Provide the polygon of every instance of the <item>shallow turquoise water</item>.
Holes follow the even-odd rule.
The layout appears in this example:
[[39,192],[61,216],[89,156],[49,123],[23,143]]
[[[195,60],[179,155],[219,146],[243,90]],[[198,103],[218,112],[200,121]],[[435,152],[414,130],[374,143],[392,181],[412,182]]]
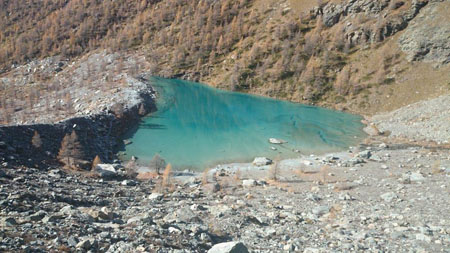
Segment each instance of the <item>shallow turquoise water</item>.
[[[177,169],[192,168],[201,170],[219,163],[238,161],[245,162],[250,161],[257,156],[265,156],[271,158],[292,158],[300,155],[293,150],[298,149],[302,153],[319,153],[340,150],[356,143],[364,136],[359,116],[326,109],[298,104],[250,95],[219,90],[201,84],[185,81],[154,78],[154,85],[160,94],[157,105],[158,111],[143,119],[136,131],[128,134],[133,144],[126,146],[125,150],[128,157],[132,155],[139,157],[139,163],[144,164],[148,163],[157,152]],[[288,142],[282,145],[269,144],[268,139],[274,137]],[[276,152],[270,147],[277,147]]]

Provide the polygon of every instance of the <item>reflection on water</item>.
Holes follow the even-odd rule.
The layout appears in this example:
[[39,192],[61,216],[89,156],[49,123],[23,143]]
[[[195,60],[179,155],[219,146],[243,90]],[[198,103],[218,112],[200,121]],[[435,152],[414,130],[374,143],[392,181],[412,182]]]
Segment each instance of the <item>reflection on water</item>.
[[[139,157],[140,163],[147,164],[157,152],[176,168],[180,169],[185,167],[200,169],[222,162],[239,161],[250,161],[256,156],[278,157],[283,158],[299,156],[294,150],[299,150],[303,153],[314,153],[325,152],[342,149],[354,144],[364,136],[360,117],[353,115],[321,108],[297,104],[244,94],[218,90],[201,84],[185,81],[154,78],[154,83],[161,96],[157,103],[158,111],[152,115],[143,119],[136,132],[130,133],[132,144],[126,147],[127,156],[133,155]],[[271,137],[288,141],[282,145],[275,145],[268,142]],[[271,150],[273,146],[278,150]]]

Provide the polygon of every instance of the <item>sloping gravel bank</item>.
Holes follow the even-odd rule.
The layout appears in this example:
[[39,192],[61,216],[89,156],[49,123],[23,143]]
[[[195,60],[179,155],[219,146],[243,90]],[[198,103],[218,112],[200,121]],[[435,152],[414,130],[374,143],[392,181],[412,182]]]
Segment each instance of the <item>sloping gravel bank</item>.
[[450,143],[450,94],[446,94],[434,99],[423,101],[413,104],[407,106],[391,112],[374,116],[370,121],[374,123],[381,131],[390,131],[392,136],[406,138],[413,141],[433,141],[437,143]]

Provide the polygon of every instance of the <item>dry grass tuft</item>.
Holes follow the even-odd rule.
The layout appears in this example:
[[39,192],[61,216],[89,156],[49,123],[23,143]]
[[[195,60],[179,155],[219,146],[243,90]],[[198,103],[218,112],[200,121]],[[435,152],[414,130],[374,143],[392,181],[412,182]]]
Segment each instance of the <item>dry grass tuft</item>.
[[318,181],[322,184],[324,184],[328,183],[328,181],[327,174],[328,174],[330,170],[330,166],[326,165],[320,168],[320,181]]
[[143,173],[138,173],[138,176],[137,174],[136,179],[145,180],[154,179],[158,177],[159,175],[155,172],[141,172]]
[[279,178],[278,177],[280,172],[279,165],[280,158],[278,157],[274,159],[272,165],[271,165],[269,170],[268,171],[268,179],[274,181],[278,181]]
[[209,180],[208,179],[210,172],[211,169],[209,168],[207,168],[203,171],[202,176],[202,185],[204,185],[208,184]]
[[432,170],[431,173],[434,174],[439,174],[443,173],[443,170],[441,168],[441,161],[437,160],[438,161],[434,161],[433,165],[431,166]]
[[284,190],[291,193],[295,192],[294,188],[288,183],[286,182],[282,182],[275,180],[269,180],[268,179],[267,184],[275,187],[279,189]]
[[238,168],[235,173],[233,177],[235,179],[233,180],[240,181],[241,179],[241,175],[242,177],[241,173],[240,168]]
[[161,179],[157,185],[156,184],[155,190],[156,192],[163,193],[170,192],[174,190],[174,186],[172,181],[171,174],[172,167],[170,163],[165,167],[165,168]]
[[336,184],[334,187],[334,191],[337,192],[350,190],[356,188],[356,185],[346,183],[342,183],[340,184]]
[[165,167],[165,169],[162,176],[162,186],[163,188],[167,188],[171,187],[172,184],[171,179],[171,173],[172,167],[170,163]]
[[328,219],[331,220],[337,219],[338,215],[342,212],[342,207],[339,205],[337,204],[333,206],[330,209],[329,216],[328,214]]

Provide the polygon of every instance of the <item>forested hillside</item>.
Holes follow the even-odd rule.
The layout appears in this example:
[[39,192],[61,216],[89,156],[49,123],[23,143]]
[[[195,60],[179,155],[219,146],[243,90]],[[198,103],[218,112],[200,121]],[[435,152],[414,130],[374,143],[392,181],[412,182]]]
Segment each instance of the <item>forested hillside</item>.
[[[5,73],[17,65],[24,64],[34,59],[57,55],[72,60],[92,51],[103,49],[113,52],[120,51],[131,55],[137,52],[144,55],[149,67],[140,70],[167,77],[174,77],[200,81],[222,88],[253,93],[307,103],[340,104],[368,94],[364,94],[368,89],[399,82],[398,73],[411,73],[412,69],[396,42],[398,36],[429,2],[442,2],[425,0],[417,1],[385,0],[381,1],[321,1],[227,0],[218,1],[194,0],[153,0],[131,1],[69,0],[47,1],[32,0],[28,1],[0,1],[0,70]],[[368,107],[365,101],[358,101],[357,109]],[[379,91],[384,94],[393,91]]]

